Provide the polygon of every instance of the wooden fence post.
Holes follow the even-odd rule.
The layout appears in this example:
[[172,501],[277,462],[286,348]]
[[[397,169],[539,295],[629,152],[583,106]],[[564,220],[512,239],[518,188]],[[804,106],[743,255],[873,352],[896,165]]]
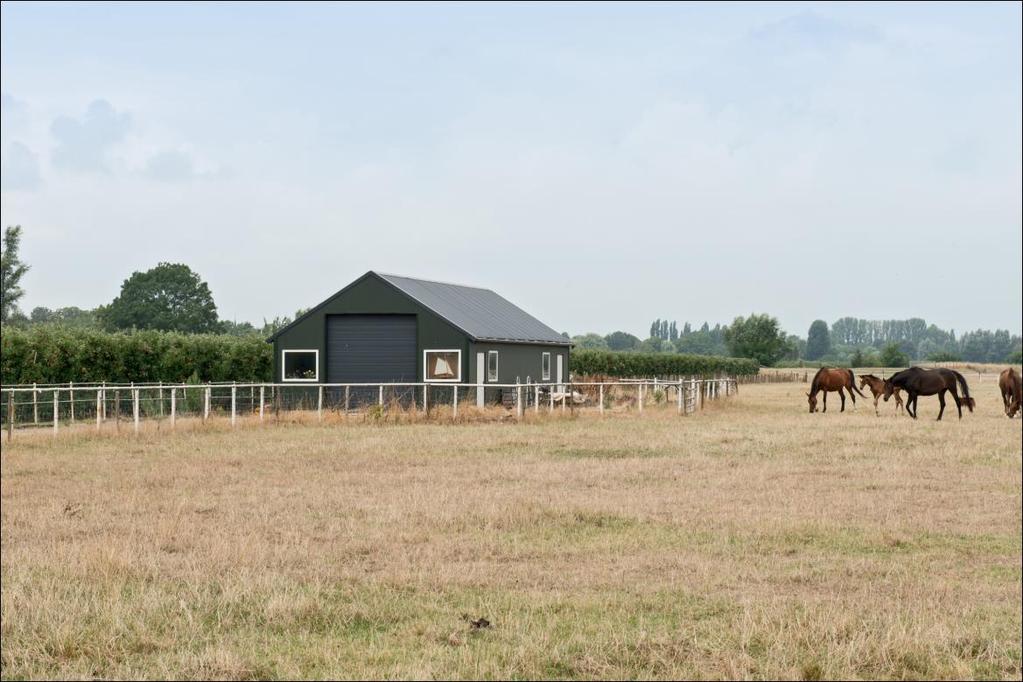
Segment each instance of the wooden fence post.
[[204,423],[208,420],[210,412],[211,394],[211,387],[207,385],[204,392],[204,398],[203,419]]
[[423,384],[423,409],[425,416],[429,415],[428,390],[428,384]]
[[676,387],[677,397],[677,412],[680,416],[683,412],[683,391],[681,379],[680,380]]
[[554,385],[548,385],[549,389],[549,413],[553,414],[554,408]]
[[602,382],[599,386],[598,398],[599,404],[599,412],[601,416],[603,416],[605,407],[604,404],[604,385]]
[[644,383],[640,383],[638,386],[638,409],[641,414],[643,412],[644,392]]
[[53,394],[53,433],[55,436],[58,432],[59,416],[59,390],[54,389]]
[[171,387],[170,392],[170,424],[172,429],[174,429],[176,424],[176,388]]
[[15,405],[14,400],[16,393],[12,390],[8,395],[8,401],[7,410],[8,414],[7,427],[7,439],[10,444],[13,434],[13,429],[15,417]]
[[231,426],[235,428],[236,422],[236,385],[232,385],[231,390]]
[[457,418],[458,402],[458,385],[456,384],[452,386],[453,392],[452,411],[453,409],[453,419]]
[[379,406],[383,406],[383,398],[384,388],[381,384],[378,388],[378,404]]
[[101,395],[102,397],[102,390],[97,388],[96,397],[96,429],[98,433],[101,429],[101,421],[102,417],[101,406],[103,401]]
[[161,418],[165,416],[164,399],[164,391],[163,384],[162,380],[159,384],[158,396],[159,402],[159,413]]
[[344,407],[345,419],[347,420],[350,407],[350,386],[346,385],[345,387],[344,400]]
[[101,404],[102,408],[102,414],[101,421],[106,421],[107,416],[106,411],[106,390],[105,382],[103,382],[101,390],[102,398]]
[[137,436],[139,432],[140,412],[139,397],[139,388],[132,388],[133,412],[134,432]]
[[538,414],[539,412],[540,390],[540,386],[538,382],[535,386],[534,413]]
[[33,421],[35,425],[38,425],[39,417],[38,418],[37,384],[33,382],[33,389],[32,393],[33,399]]
[[261,384],[259,391],[259,421],[262,423],[264,420],[265,398],[265,386]]
[[115,399],[114,411],[115,413],[115,430],[119,433],[120,409],[120,401],[119,399],[120,393],[119,389],[115,389],[114,393]]
[[74,397],[73,382],[69,382],[69,387],[70,423],[73,425],[75,422]]
[[522,394],[522,387],[520,383],[516,383],[516,415],[519,420],[523,417]]
[[318,387],[317,410],[317,417],[319,422],[322,422],[322,409],[323,403],[324,389],[322,385]]

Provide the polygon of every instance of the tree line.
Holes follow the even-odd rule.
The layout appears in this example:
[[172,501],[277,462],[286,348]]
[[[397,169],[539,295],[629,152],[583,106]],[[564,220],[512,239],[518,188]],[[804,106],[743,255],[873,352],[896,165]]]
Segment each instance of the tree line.
[[957,335],[954,329],[946,331],[920,318],[901,320],[870,320],[843,316],[830,326],[823,320],[815,320],[809,327],[804,358],[811,361],[861,362],[870,367],[873,360],[886,352],[890,355],[896,352],[910,361],[963,361],[992,363],[1021,362],[1023,338],[1003,329],[993,331],[980,329]]
[[[750,358],[764,366],[806,361],[851,366],[904,366],[915,360],[993,362],[1021,362],[1021,337],[1004,330],[977,330],[957,336],[955,330],[946,331],[917,317],[904,320],[868,320],[844,316],[829,326],[824,320],[814,320],[804,338],[783,331],[777,319],[767,314],[752,314],[725,325],[704,322],[699,327],[659,317],[650,324],[650,337],[643,339],[622,330],[603,335],[589,333],[571,337],[578,350],[587,350]],[[187,334],[217,334],[235,336],[268,336],[294,318],[285,316],[263,321],[262,325],[220,319],[209,285],[185,264],[163,262],[147,270],[134,272],[123,282],[117,298],[90,311],[74,307],[55,308],[35,307],[27,316],[17,307],[24,294],[20,281],[30,267],[19,259],[21,226],[6,227],[0,254],[0,285],[2,292],[0,322],[6,329],[57,326],[69,329],[114,332],[148,330]]]
[[[704,323],[697,328],[685,321],[680,327],[676,320],[658,319],[651,322],[649,338],[643,339],[624,331],[615,331],[605,335],[590,333],[570,337],[578,349],[649,353],[674,353],[711,356],[753,357],[765,365],[808,362],[858,367],[901,367],[916,361],[959,361],[1019,364],[1023,359],[1023,338],[1001,329],[993,331],[980,329],[957,335],[954,329],[946,331],[920,318],[901,320],[868,320],[850,317],[839,318],[830,326],[824,320],[814,320],[805,338],[783,332],[774,317],[767,315],[753,315],[748,318],[739,318],[730,325]],[[756,329],[759,336],[752,345],[747,329]]]
[[[0,323],[7,327],[26,328],[42,325],[56,325],[67,328],[114,332],[137,330],[151,330],[189,334],[225,334],[233,336],[268,336],[294,319],[286,316],[265,320],[259,328],[251,323],[220,319],[212,293],[207,283],[186,264],[162,262],[147,270],[134,272],[122,283],[119,295],[109,303],[92,309],[83,309],[72,306],[53,309],[42,306],[35,307],[26,316],[17,305],[24,295],[21,280],[31,267],[20,260],[19,253],[22,231],[21,226],[9,226],[5,229],[0,257],[0,287],[2,291],[2,307],[0,311]],[[295,317],[305,311],[298,310]]]

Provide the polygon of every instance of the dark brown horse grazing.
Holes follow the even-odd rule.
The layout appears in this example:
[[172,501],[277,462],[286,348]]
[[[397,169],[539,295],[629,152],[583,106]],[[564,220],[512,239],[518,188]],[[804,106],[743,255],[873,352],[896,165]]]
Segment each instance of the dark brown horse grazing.
[[[945,391],[950,392],[956,404],[960,420],[962,416],[962,403],[972,412],[976,402],[969,396],[968,386],[963,375],[953,369],[941,368],[928,370],[917,367],[912,367],[897,373],[885,381],[884,400],[888,400],[898,387],[908,392],[905,409],[915,420],[917,416],[917,401],[919,396],[938,395],[940,408],[937,420],[941,420],[945,406]],[[957,385],[963,389],[963,399],[958,396]]]
[[851,369],[827,368],[822,367],[814,376],[811,385],[811,390],[807,394],[810,414],[817,411],[817,393],[824,392],[822,412],[826,412],[826,402],[827,392],[837,391],[841,399],[841,411],[844,411],[845,403],[845,396],[843,389],[848,390],[855,406],[856,401],[855,393],[859,393],[860,397],[867,397],[855,387],[855,378]]
[[1014,368],[1007,368],[1000,373],[999,380],[999,386],[1002,396],[1006,415],[1011,418],[1021,410],[1021,399],[1023,399],[1023,381]]
[[[867,387],[871,390],[874,400],[875,414],[879,416],[878,407],[878,400],[883,396],[885,388],[885,381],[882,379],[872,374],[859,375],[860,381],[860,388]],[[896,410],[904,410],[903,402],[900,393],[900,389],[896,388],[893,392],[896,403]]]

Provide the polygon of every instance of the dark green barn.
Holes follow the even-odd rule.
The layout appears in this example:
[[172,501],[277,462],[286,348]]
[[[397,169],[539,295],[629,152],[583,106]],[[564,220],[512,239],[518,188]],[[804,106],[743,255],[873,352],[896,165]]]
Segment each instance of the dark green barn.
[[485,289],[378,273],[370,271],[268,338],[274,345],[275,381],[286,383],[418,383],[507,384],[527,380],[556,383],[568,380],[570,340],[492,291]]

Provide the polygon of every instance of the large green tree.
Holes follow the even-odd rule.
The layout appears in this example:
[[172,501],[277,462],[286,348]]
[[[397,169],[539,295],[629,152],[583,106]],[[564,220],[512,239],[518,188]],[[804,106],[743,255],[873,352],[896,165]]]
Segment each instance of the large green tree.
[[641,343],[639,338],[626,332],[620,331],[616,331],[609,334],[605,337],[608,346],[612,351],[632,350],[636,349]]
[[20,261],[19,251],[22,229],[20,225],[6,227],[4,234],[0,254],[0,321],[7,322],[13,313],[17,312],[17,302],[25,295],[20,283],[23,276],[30,267]]
[[831,341],[828,326],[826,322],[818,319],[813,322],[808,331],[805,354],[806,360],[818,360],[831,352]]
[[777,319],[766,314],[760,315],[752,314],[747,318],[737,317],[732,324],[723,330],[724,339],[732,355],[736,357],[754,358],[763,366],[769,366],[785,355],[789,347],[785,333],[781,330]]
[[128,329],[151,329],[192,333],[211,333],[219,331],[217,310],[208,285],[185,264],[161,263],[146,272],[135,272],[123,283],[120,294],[112,303],[101,309],[100,313],[105,327],[115,330]]
[[572,337],[572,341],[576,344],[576,349],[582,350],[583,349],[608,350],[608,345],[605,337],[595,333],[586,333],[588,334],[579,335]]

